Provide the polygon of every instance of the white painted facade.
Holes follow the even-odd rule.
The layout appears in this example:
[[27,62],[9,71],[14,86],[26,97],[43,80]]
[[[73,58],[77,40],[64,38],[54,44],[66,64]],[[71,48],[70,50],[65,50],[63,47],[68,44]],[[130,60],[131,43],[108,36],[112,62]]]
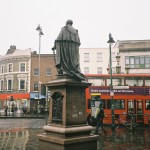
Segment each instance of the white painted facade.
[[129,73],[132,74],[145,74],[150,73],[150,40],[128,40],[126,41],[118,41],[115,46],[116,47],[119,49],[120,61],[121,68],[121,72],[125,72],[125,67],[127,62],[125,61],[126,57],[129,57],[129,66],[130,68]]
[[[129,40],[125,41],[117,41],[114,47],[112,46],[111,50],[112,54],[112,73],[115,74],[116,74],[116,68],[117,64],[116,59],[115,57],[119,54],[120,58],[119,66],[121,66],[121,74],[126,74],[126,69],[125,71],[126,63],[126,59],[128,56],[130,60],[129,65],[130,68],[129,73],[132,74],[138,74],[142,73],[145,74],[150,73],[150,40]],[[109,54],[109,48],[80,48],[79,52],[80,56],[80,64],[81,72],[84,74],[108,74],[107,67],[108,69],[109,61],[110,52]],[[139,67],[136,66],[137,57],[139,60]],[[145,57],[143,59],[144,63],[142,64],[141,64],[141,56]],[[98,53],[101,53],[101,57],[98,61]],[[98,67],[101,67],[101,72],[98,72]],[[142,66],[142,65],[143,65],[143,69]],[[87,57],[88,55],[88,59]],[[133,56],[133,60],[132,58]],[[88,72],[87,70],[88,68]]]
[[[79,52],[80,56],[80,64],[81,72],[84,74],[106,74],[108,73],[107,70],[109,63],[109,48],[80,48]],[[111,50],[112,54],[112,72],[115,73],[115,69],[116,65],[117,65],[115,56],[116,56],[118,52],[118,48],[113,48],[112,46]],[[88,54],[89,54],[89,61],[86,60],[85,55]],[[101,67],[102,69],[101,73],[98,73],[98,67]],[[89,73],[86,73],[85,70],[86,67],[90,68],[89,69]],[[101,54],[101,58],[99,59],[98,60],[98,55]]]

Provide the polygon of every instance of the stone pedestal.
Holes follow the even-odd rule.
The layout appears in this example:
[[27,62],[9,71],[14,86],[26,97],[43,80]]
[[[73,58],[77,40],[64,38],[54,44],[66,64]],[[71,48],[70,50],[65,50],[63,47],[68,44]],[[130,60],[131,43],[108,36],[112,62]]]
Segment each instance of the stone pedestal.
[[50,88],[52,97],[50,101],[50,109],[49,122],[50,124],[43,127],[45,133],[38,135],[40,145],[39,149],[42,150],[93,150],[97,150],[97,140],[98,136],[96,135],[90,135],[92,128],[92,127],[87,125],[86,106],[85,93],[85,89],[90,86],[90,83],[84,82],[80,82],[70,79],[65,78],[67,79],[60,79],[54,80],[45,85],[49,88]]

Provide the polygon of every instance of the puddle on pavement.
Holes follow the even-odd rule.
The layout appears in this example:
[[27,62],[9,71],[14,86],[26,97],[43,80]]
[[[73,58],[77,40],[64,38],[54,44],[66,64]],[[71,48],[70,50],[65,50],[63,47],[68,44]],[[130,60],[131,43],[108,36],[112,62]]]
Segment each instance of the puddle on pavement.
[[110,130],[112,129],[107,129],[107,133],[106,134],[102,133],[99,135],[98,146],[98,150],[149,150],[150,148],[150,130],[148,129],[140,128],[139,130],[138,128],[133,131],[125,128],[118,128],[120,129],[115,129],[115,131]]
[[37,134],[39,134],[43,132],[43,130],[41,129],[34,129],[18,128],[15,128],[11,129],[4,129],[0,130],[0,150],[37,150],[38,148],[38,141]]
[[[144,150],[149,150],[150,148],[150,130],[142,128],[138,129],[137,129],[134,131],[129,130],[125,128],[120,128],[115,130],[115,132],[111,132],[113,131],[109,128],[106,128],[107,133],[106,134],[102,133],[99,134],[98,145],[98,146],[97,150]],[[19,128],[13,128],[11,129],[0,129],[0,150],[38,150],[39,144],[39,142],[37,136],[38,134],[43,133],[43,130],[41,128],[37,129]]]

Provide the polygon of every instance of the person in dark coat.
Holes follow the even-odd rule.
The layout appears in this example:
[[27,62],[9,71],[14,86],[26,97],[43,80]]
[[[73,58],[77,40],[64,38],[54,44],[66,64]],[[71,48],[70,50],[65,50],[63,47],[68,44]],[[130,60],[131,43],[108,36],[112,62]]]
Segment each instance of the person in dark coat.
[[100,126],[101,128],[101,129],[105,134],[106,132],[106,130],[104,130],[103,125],[103,121],[104,117],[106,117],[105,113],[104,112],[104,105],[105,104],[101,103],[100,102],[99,107],[96,108],[95,117],[97,120],[97,122],[95,134],[97,134]]
[[7,116],[8,109],[8,105],[6,104],[4,108],[5,110],[5,116]]
[[26,106],[23,106],[23,116],[26,116],[27,110]]

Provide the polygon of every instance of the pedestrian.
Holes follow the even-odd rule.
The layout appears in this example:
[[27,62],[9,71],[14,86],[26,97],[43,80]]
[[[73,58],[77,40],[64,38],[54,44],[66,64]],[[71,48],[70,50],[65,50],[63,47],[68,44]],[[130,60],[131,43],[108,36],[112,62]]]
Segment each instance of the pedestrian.
[[93,116],[97,119],[97,123],[95,133],[96,135],[98,132],[100,126],[101,128],[101,129],[105,134],[106,132],[106,130],[104,130],[103,125],[103,121],[104,117],[107,117],[104,112],[104,104],[102,102],[98,105],[100,106],[96,108],[95,116]]
[[37,109],[34,105],[33,110],[33,114],[36,115],[37,113]]
[[7,116],[8,109],[8,105],[7,104],[4,106],[5,110],[5,116]]
[[14,102],[13,104],[12,102],[11,113],[12,111],[12,116],[14,116],[15,106]]
[[80,41],[78,33],[78,31],[72,26],[73,22],[72,20],[67,20],[66,25],[67,26],[62,27],[60,32],[56,40],[55,41],[53,49],[52,47],[53,52],[56,48],[56,58],[54,55],[57,70],[59,75],[64,75],[68,76],[72,78],[76,78],[78,80],[85,80],[85,76],[81,73],[80,69],[79,58],[79,51]]
[[45,107],[41,106],[40,111],[41,115],[44,115],[44,108]]
[[23,116],[26,116],[27,110],[26,106],[23,106]]

